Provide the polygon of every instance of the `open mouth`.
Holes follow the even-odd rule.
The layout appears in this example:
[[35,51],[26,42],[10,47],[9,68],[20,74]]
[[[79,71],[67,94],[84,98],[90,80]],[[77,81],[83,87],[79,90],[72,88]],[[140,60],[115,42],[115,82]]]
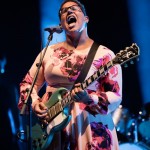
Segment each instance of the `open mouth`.
[[76,22],[76,18],[73,16],[69,16],[67,19],[67,23],[69,24],[74,23]]

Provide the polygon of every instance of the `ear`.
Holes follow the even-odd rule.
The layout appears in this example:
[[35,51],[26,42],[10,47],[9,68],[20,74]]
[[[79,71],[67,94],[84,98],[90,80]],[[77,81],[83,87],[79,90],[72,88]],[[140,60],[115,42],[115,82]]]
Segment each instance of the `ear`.
[[89,21],[89,17],[87,16],[85,16],[85,20],[87,24]]

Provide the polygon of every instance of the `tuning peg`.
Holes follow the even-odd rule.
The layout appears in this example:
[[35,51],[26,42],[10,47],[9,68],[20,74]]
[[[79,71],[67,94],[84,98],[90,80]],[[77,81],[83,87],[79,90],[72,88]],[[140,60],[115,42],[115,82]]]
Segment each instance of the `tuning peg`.
[[126,69],[128,66],[128,64],[125,63],[124,66]]
[[132,60],[131,59],[130,64],[134,64],[134,61]]
[[126,50],[130,48],[129,47],[125,47]]

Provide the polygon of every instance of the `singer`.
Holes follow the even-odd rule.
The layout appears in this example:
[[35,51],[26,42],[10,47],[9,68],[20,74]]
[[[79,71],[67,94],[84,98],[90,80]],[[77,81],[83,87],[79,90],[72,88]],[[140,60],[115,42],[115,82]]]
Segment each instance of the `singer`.
[[[58,150],[118,150],[118,140],[114,124],[110,113],[115,110],[120,104],[122,100],[122,73],[121,66],[118,64],[109,69],[105,75],[102,76],[97,80],[91,82],[93,83],[88,85],[89,80],[84,83],[84,81],[94,74],[100,67],[106,64],[115,57],[114,52],[107,47],[100,43],[96,49],[93,49],[93,44],[96,42],[88,36],[88,31],[87,31],[89,19],[86,12],[84,5],[77,0],[65,0],[61,5],[58,13],[60,20],[60,24],[66,35],[66,40],[49,46],[45,55],[31,95],[32,101],[32,109],[39,121],[43,123],[46,127],[45,131],[49,134],[45,136],[44,142],[42,142],[43,138],[36,141],[37,145],[36,146],[40,145],[43,149]],[[18,104],[18,108],[21,109],[26,98],[27,94],[26,90],[31,86],[37,68],[36,64],[40,61],[40,52],[20,84],[20,96]],[[39,91],[46,82],[46,91],[42,98],[39,95]],[[57,28],[50,28],[46,31],[58,32]],[[38,134],[32,136],[35,141]],[[92,59],[91,52],[95,52]],[[91,59],[91,64],[87,65]],[[89,67],[88,70],[85,68]]]

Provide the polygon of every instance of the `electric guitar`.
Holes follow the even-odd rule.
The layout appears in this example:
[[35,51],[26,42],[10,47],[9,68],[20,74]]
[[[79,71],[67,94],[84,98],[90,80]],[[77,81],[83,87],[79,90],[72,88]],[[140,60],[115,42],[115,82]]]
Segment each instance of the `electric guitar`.
[[[50,144],[52,140],[55,133],[55,132],[59,131],[65,127],[69,122],[71,118],[71,114],[70,116],[68,110],[67,106],[73,102],[72,97],[71,99],[71,94],[68,94],[67,97],[63,98],[62,97],[65,93],[69,93],[67,89],[62,87],[55,91],[50,98],[45,104],[48,108],[49,121],[48,125],[45,125],[40,122],[36,116],[33,116],[32,135],[32,139],[33,149],[36,150],[45,150]],[[114,58],[105,65],[100,67],[94,74],[87,79],[85,80],[81,83],[81,87],[82,89],[86,89],[89,85],[106,73],[110,68],[117,64],[123,65],[122,64],[126,65],[129,60],[132,65],[132,63],[134,58],[136,58],[140,55],[140,51],[139,48],[136,43],[131,43],[133,44],[129,47],[126,47],[125,50],[121,50],[120,52],[116,54],[115,58]]]

